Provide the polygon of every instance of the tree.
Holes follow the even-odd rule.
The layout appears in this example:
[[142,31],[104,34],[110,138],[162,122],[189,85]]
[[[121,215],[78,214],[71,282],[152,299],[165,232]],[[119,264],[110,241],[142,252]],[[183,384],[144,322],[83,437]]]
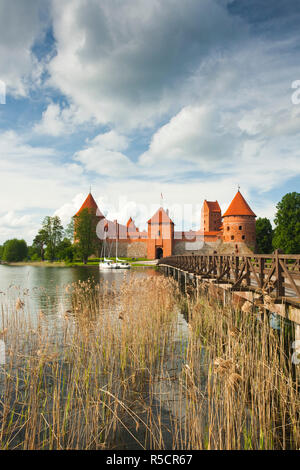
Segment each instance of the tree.
[[48,258],[52,261],[56,258],[56,251],[58,246],[62,239],[63,233],[63,227],[61,224],[60,218],[58,216],[50,217],[49,216],[44,219],[42,229],[44,235],[45,233],[45,241],[47,248],[46,253]]
[[271,223],[268,218],[258,218],[256,222],[256,237],[258,253],[267,254],[272,252],[273,250],[272,241],[273,235],[273,231]]
[[300,254],[300,193],[293,192],[291,193],[287,193],[276,206],[277,210],[275,218],[275,227],[273,241],[273,247],[276,249],[280,249],[287,254]]
[[34,249],[35,253],[33,253],[31,254],[34,255],[36,253],[39,253],[41,259],[44,261],[44,257],[45,249],[47,242],[47,233],[44,229],[40,229],[38,233],[34,239],[32,248]]
[[3,250],[2,259],[7,262],[22,261],[27,258],[28,252],[28,248],[26,243],[25,240],[12,239],[6,241],[3,246]]
[[74,217],[72,217],[69,223],[65,229],[64,234],[65,238],[69,239],[72,243],[74,240]]
[[85,265],[86,264],[89,256],[98,252],[101,245],[96,233],[96,229],[99,219],[91,209],[85,208],[79,214],[74,217],[75,235],[75,242],[79,255],[82,259]]
[[74,248],[71,242],[68,238],[65,237],[59,244],[57,248],[57,255],[60,260],[68,261],[69,262],[73,261],[74,255]]

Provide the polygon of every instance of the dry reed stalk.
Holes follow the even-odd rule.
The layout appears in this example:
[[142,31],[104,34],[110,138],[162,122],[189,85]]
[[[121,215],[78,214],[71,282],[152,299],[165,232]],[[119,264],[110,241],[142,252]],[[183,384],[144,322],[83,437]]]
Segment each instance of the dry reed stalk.
[[[40,315],[34,325],[23,304],[21,313],[13,307],[2,307],[2,322],[8,354],[7,363],[0,371],[0,444],[2,449],[102,449],[125,445],[141,448],[208,449],[295,449],[300,447],[299,413],[300,409],[298,385],[284,347],[283,338],[270,328],[266,313],[260,323],[252,313],[254,305],[240,309],[221,305],[210,286],[207,292],[199,288],[198,299],[181,297],[176,283],[162,276],[141,279],[132,278],[118,289],[114,284],[95,285],[90,281],[74,283],[67,288],[73,307],[51,323],[46,315]],[[189,321],[187,339],[179,337],[176,328],[179,305],[183,306]]]

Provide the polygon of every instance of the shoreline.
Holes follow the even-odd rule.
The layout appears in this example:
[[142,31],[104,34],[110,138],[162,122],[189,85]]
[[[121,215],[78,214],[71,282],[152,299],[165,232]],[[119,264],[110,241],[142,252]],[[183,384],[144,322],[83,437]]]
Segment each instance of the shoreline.
[[[35,261],[25,261],[23,262],[0,262],[0,266],[12,266],[19,267],[23,266],[44,267],[59,267],[63,268],[65,267],[69,268],[76,267],[98,267],[99,262],[84,264],[80,262],[70,263],[61,262]],[[137,261],[128,263],[133,267],[156,267],[156,263],[142,262]]]

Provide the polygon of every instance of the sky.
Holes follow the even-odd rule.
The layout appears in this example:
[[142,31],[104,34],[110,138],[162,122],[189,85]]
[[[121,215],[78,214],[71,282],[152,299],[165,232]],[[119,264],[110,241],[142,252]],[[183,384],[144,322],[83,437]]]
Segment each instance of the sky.
[[131,216],[142,230],[147,220],[161,204],[169,208],[178,229],[199,229],[201,207],[204,199],[218,200],[222,210],[226,210],[238,187],[258,217],[267,217],[273,221],[277,204],[287,192],[299,191],[300,173],[300,0],[83,0],[0,0],[0,244],[10,238],[23,238],[31,244],[45,216],[59,215],[65,227],[82,204],[90,189],[105,216],[123,223]]

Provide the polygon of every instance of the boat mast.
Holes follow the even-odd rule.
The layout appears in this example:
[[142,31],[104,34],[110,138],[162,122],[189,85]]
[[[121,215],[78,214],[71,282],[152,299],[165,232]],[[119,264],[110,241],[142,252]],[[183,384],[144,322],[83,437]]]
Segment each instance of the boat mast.
[[116,219],[116,261],[117,261],[118,245],[118,224]]

